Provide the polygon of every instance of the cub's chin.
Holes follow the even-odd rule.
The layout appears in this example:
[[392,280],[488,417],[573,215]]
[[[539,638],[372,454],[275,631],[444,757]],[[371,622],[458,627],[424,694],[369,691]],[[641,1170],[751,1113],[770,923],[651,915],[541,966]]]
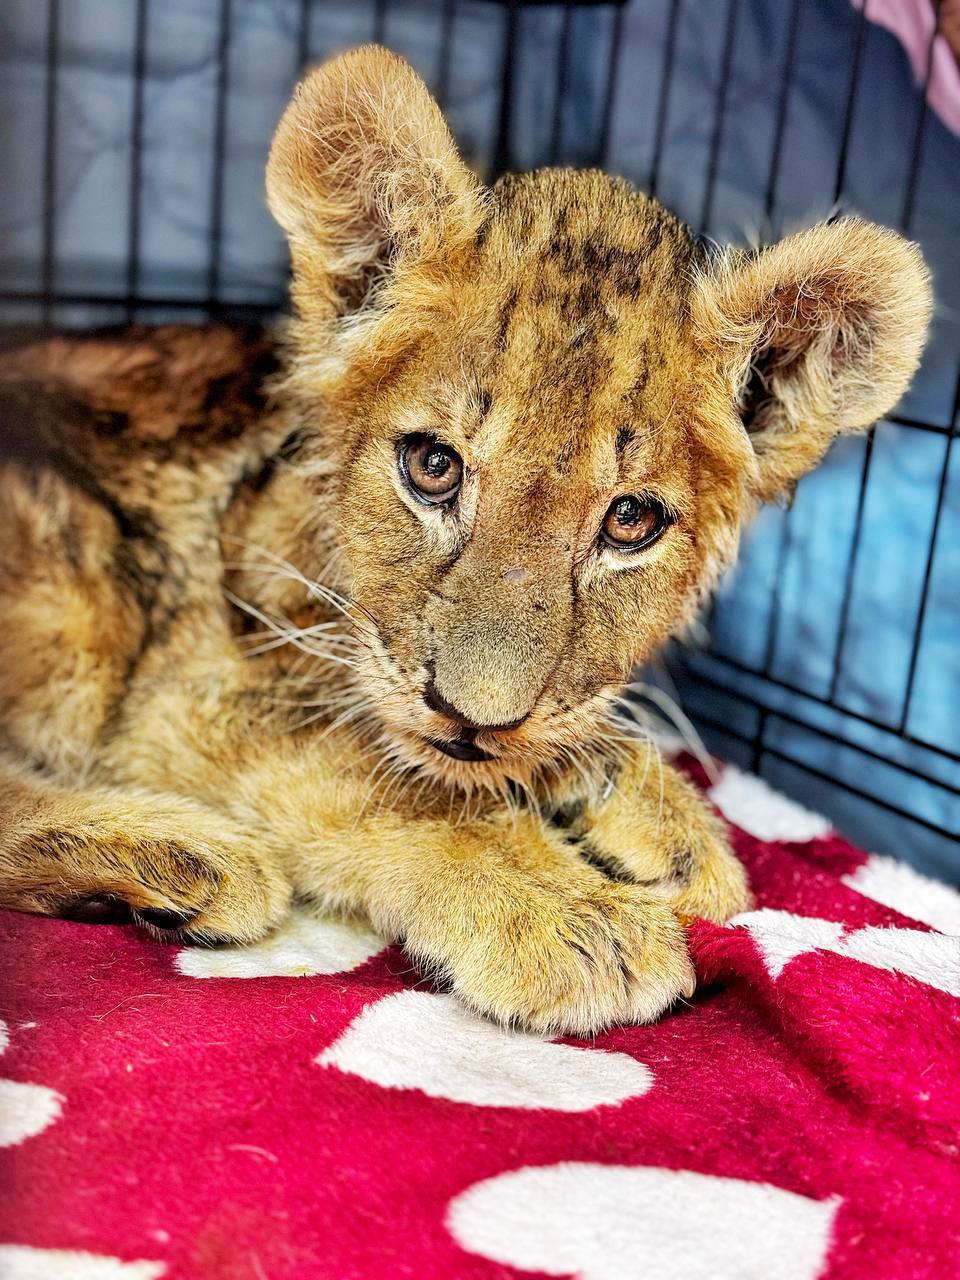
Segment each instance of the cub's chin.
[[486,740],[482,734],[479,741],[467,733],[456,737],[452,731],[445,736],[407,732],[397,736],[394,746],[395,754],[418,772],[459,790],[472,790],[478,788],[501,790],[506,782],[515,782],[523,785],[532,780],[537,770],[537,761],[527,751]]
[[605,781],[603,744],[605,735],[595,715],[578,717],[576,722],[559,726],[551,722],[542,727],[530,721],[519,728],[496,731],[461,729],[454,725],[412,724],[413,716],[404,723],[394,712],[382,714],[383,730],[378,745],[408,770],[458,792],[485,790],[501,795],[506,787],[542,789],[541,784],[558,779],[569,767],[590,775],[590,763],[596,764],[598,786]]

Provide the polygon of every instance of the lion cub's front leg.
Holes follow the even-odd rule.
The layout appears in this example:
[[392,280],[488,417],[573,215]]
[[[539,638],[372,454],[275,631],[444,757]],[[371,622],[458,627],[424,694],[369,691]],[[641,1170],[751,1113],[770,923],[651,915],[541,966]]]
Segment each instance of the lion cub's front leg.
[[679,996],[693,994],[694,978],[682,927],[668,903],[639,887],[612,881],[580,858],[560,834],[529,812],[456,822],[440,816],[385,811],[365,817],[337,810],[350,796],[340,787],[334,807],[314,792],[310,814],[300,807],[298,818],[311,820],[312,838],[297,843],[288,870],[298,891],[330,905],[362,911],[380,933],[402,941],[410,955],[443,980],[472,1008],[501,1022],[548,1033],[590,1034],[614,1024],[653,1021]]
[[[544,831],[538,819],[525,816],[515,821],[487,822],[440,833],[436,849],[427,850],[416,888],[405,895],[403,929],[407,949],[448,973],[457,994],[486,1015],[544,1032],[591,1033],[612,1024],[655,1020],[680,994],[692,995],[694,980],[683,933],[672,910],[640,888],[611,882]],[[383,910],[390,916],[399,904],[384,901]]]
[[94,922],[137,922],[156,932],[201,941],[249,941],[265,933],[282,917],[291,896],[290,886],[261,843],[230,820],[195,802],[168,796],[151,796],[110,788],[67,789],[6,761],[0,761],[0,907]]
[[724,825],[697,790],[645,743],[632,745],[609,785],[585,797],[582,779],[572,783],[566,796],[561,792],[552,820],[583,857],[615,878],[646,886],[649,890],[665,897],[680,916],[699,916],[721,923],[749,906],[750,896],[744,869],[731,850]]

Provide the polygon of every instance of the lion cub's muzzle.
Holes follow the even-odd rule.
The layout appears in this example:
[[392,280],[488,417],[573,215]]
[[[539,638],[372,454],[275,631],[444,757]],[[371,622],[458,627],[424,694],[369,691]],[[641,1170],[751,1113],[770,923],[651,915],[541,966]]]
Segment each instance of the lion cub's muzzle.
[[[436,749],[460,761],[486,761],[513,754],[526,733],[513,742],[510,734],[534,716],[569,636],[572,620],[572,592],[569,567],[552,540],[538,556],[528,546],[525,559],[516,550],[529,535],[509,527],[492,537],[489,517],[484,535],[476,534],[461,557],[442,579],[442,589],[429,592],[423,614],[425,682],[421,702],[433,715],[437,731],[426,730]],[[497,535],[505,545],[496,546]]]
[[476,743],[476,737],[480,732],[492,733],[509,731],[518,727],[528,718],[526,714],[509,722],[494,724],[480,723],[468,716],[440,693],[435,682],[432,666],[428,666],[428,679],[422,695],[425,705],[432,711],[444,717],[457,732],[457,736],[451,740],[441,739],[428,739],[433,747],[454,759],[465,762],[491,760],[497,758]]

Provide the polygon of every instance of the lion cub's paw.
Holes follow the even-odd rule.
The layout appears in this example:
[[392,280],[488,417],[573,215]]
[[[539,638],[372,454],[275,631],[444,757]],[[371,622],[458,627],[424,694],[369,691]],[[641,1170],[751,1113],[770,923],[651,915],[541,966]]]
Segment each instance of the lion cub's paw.
[[[203,877],[195,882],[194,912],[180,928],[184,940],[204,944],[253,941],[267,933],[278,923],[288,909],[292,895],[289,883],[271,861],[262,858],[245,842],[221,846],[205,841],[193,841],[183,850],[204,867]],[[138,915],[142,924],[145,913],[141,910]],[[156,923],[147,916],[146,924]]]
[[443,946],[426,949],[430,959],[438,960],[452,979],[454,991],[475,1010],[498,1021],[545,1034],[589,1035],[613,1025],[651,1022],[661,1015],[679,996],[692,996],[696,982],[682,927],[669,906],[630,886],[609,883],[594,873],[555,885],[540,885],[522,900],[491,902],[469,931],[454,933]]
[[652,809],[643,797],[631,798],[618,794],[604,804],[569,806],[559,809],[550,819],[573,851],[609,878],[644,888],[653,895],[668,902],[677,914],[723,923],[750,906],[751,898],[745,869],[733,851],[726,828],[692,789],[686,786],[661,822],[661,805]]
[[281,918],[290,900],[290,886],[272,865],[258,857],[244,839],[223,839],[215,821],[191,815],[190,827],[157,819],[123,821],[80,822],[73,827],[34,831],[19,843],[18,861],[31,891],[10,905],[81,921],[140,924],[156,935],[197,942],[250,941],[265,934]]

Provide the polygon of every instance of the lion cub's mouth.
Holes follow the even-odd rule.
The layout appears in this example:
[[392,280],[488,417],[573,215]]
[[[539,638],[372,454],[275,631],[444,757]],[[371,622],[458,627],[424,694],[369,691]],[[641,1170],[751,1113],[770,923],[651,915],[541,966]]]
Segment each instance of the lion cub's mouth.
[[495,760],[496,756],[484,750],[468,739],[462,737],[451,741],[445,741],[433,739],[427,740],[435,749],[456,760],[467,762],[479,762]]

